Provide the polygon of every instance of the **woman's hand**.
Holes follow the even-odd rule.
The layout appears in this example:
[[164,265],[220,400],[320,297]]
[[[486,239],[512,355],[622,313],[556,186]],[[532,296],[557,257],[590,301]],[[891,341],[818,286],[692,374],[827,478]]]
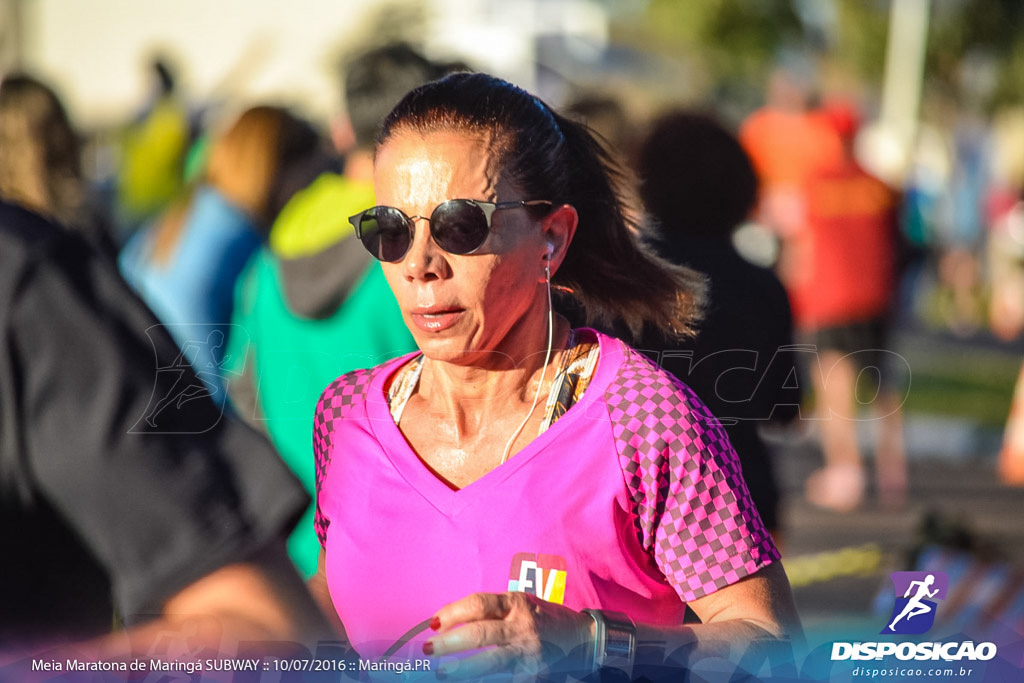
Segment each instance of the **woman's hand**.
[[533,675],[548,670],[589,671],[593,644],[593,621],[590,616],[521,592],[498,594],[476,593],[445,606],[436,613],[431,625],[437,633],[424,646],[424,654],[442,656],[483,648],[483,651],[456,662],[446,662],[437,670],[440,675],[461,678],[473,678],[499,671],[517,671]]

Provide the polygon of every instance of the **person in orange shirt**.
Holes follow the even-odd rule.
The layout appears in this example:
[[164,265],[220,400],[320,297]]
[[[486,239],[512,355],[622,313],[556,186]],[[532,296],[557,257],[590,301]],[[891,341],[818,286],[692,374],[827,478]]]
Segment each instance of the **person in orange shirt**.
[[800,336],[817,347],[819,367],[809,369],[815,390],[825,467],[808,479],[807,496],[812,503],[845,512],[860,504],[867,484],[857,437],[858,405],[867,405],[877,417],[879,429],[875,453],[879,496],[883,504],[901,505],[906,490],[906,467],[903,449],[901,407],[905,395],[901,378],[906,361],[886,348],[889,315],[896,283],[898,236],[898,197],[889,187],[859,166],[852,152],[858,121],[856,111],[848,104],[832,104],[821,109],[821,120],[830,124],[843,142],[843,159],[812,172],[805,183],[804,229],[793,238],[800,261],[787,283],[795,324]]
[[790,65],[777,68],[770,77],[765,105],[751,114],[739,129],[739,139],[752,162],[759,181],[759,198],[755,216],[757,221],[771,232],[778,240],[781,248],[776,271],[786,284],[799,268],[801,257],[794,238],[806,228],[804,222],[806,181],[816,170],[837,163],[842,157],[842,144],[835,132],[820,115],[809,108],[811,78],[804,70]]

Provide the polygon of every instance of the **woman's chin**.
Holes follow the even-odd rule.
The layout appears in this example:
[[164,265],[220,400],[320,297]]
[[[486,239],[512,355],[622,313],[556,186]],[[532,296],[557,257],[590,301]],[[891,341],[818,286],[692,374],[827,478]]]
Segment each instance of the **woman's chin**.
[[417,336],[416,341],[425,358],[433,362],[440,362],[453,365],[464,366],[484,367],[503,370],[508,369],[514,365],[514,360],[507,353],[491,350],[474,348],[464,337],[439,338],[435,336],[427,339]]
[[467,353],[467,347],[466,340],[461,337],[454,337],[450,335],[442,335],[429,333],[425,334],[414,331],[414,338],[418,347],[425,357],[432,361],[445,362],[454,362]]

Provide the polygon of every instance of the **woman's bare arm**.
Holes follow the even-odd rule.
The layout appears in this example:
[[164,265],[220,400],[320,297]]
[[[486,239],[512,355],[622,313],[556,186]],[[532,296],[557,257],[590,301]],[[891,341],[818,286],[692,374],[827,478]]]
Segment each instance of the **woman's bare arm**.
[[316,571],[307,582],[307,586],[313,598],[334,629],[342,640],[347,641],[347,637],[343,624],[331,598],[326,578],[326,560],[325,551],[321,549],[318,559],[318,566]]

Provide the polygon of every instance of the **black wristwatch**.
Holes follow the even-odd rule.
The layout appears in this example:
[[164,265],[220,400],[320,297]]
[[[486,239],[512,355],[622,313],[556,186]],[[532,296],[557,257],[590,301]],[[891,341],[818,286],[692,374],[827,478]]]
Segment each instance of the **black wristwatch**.
[[595,621],[595,632],[593,666],[595,671],[605,667],[617,668],[631,677],[636,653],[636,629],[635,624],[630,617],[623,613],[619,612],[591,609],[581,610]]

